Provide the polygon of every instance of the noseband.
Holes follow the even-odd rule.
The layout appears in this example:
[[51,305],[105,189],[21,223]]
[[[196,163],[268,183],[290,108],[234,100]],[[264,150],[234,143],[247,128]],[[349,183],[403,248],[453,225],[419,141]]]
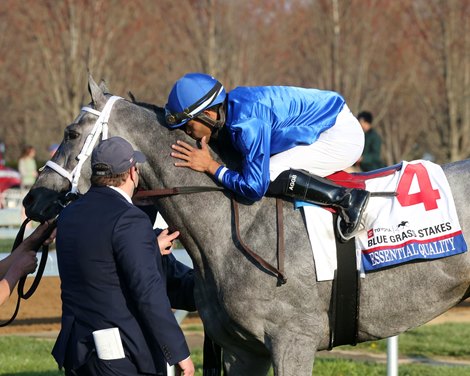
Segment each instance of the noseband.
[[83,112],[88,112],[97,116],[98,117],[92,130],[88,135],[80,152],[77,157],[78,163],[73,170],[69,172],[61,166],[50,160],[46,162],[45,166],[50,168],[70,181],[71,187],[70,194],[74,195],[78,193],[78,184],[83,166],[85,162],[91,154],[102,133],[101,139],[103,140],[108,138],[108,122],[111,112],[113,106],[116,101],[124,98],[117,96],[111,96],[101,112],[87,106],[81,108],[81,117]]

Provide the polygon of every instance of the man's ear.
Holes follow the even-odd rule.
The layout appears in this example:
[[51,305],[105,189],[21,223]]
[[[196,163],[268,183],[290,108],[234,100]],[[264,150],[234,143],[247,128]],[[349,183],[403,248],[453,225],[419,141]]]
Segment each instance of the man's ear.
[[131,180],[132,180],[134,184],[134,188],[136,189],[137,187],[136,182],[138,178],[138,174],[135,166],[132,166],[129,171],[129,176]]
[[136,174],[136,169],[135,165],[134,165],[130,167],[129,171],[129,175],[134,179]]

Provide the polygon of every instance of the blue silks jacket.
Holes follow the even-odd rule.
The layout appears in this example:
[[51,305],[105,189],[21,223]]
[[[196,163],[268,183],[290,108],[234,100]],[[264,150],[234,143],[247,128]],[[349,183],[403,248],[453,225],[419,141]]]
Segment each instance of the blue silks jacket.
[[271,156],[302,144],[307,145],[314,143],[322,132],[330,128],[335,124],[337,116],[345,104],[345,100],[336,92],[294,87],[274,86],[264,87],[238,87],[228,93],[227,104],[226,124],[233,146],[242,154],[242,167],[240,172],[230,170],[222,166],[217,170],[215,176],[225,187],[253,201],[261,199],[267,191],[270,182],[269,161]]

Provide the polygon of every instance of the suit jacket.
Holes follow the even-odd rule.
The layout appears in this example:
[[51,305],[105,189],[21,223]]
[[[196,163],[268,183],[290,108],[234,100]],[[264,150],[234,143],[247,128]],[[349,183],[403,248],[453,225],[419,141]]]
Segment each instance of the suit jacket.
[[167,293],[172,309],[178,309],[192,312],[197,310],[194,297],[194,270],[177,260],[173,254],[162,256],[163,267],[167,285]]
[[[194,297],[194,270],[176,259],[174,255],[171,252],[170,254],[162,256],[162,263],[167,285],[167,292],[171,305],[172,309],[179,309],[189,311],[196,311],[197,309]],[[153,205],[147,205],[143,206],[136,206],[140,209],[148,216],[153,226],[154,222],[155,223],[158,212],[157,208]],[[154,231],[156,238],[164,230],[157,227]]]
[[142,211],[131,204],[118,192],[108,187],[92,187],[84,196],[63,210],[58,220],[57,233],[57,254],[62,293],[62,326],[52,353],[60,367],[64,366],[68,369],[76,369],[85,363],[94,349],[92,331],[115,327],[119,328],[125,353],[136,365],[140,372],[153,374],[165,370],[164,358],[171,366],[190,356],[183,334],[172,312],[167,294],[162,262],[150,221]]

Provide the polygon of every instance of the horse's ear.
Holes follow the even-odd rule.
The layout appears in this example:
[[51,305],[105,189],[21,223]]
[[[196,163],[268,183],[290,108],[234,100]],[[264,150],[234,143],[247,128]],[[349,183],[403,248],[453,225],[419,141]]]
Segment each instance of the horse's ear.
[[106,98],[102,89],[97,85],[92,76],[89,72],[88,79],[88,87],[91,97],[96,109],[100,111],[103,109],[106,102]]
[[99,86],[103,93],[108,94],[109,94],[109,89],[107,87],[106,83],[104,79],[101,79],[101,81],[99,85]]
[[130,91],[129,90],[128,94],[130,98],[133,103],[136,103],[136,99],[132,92]]

